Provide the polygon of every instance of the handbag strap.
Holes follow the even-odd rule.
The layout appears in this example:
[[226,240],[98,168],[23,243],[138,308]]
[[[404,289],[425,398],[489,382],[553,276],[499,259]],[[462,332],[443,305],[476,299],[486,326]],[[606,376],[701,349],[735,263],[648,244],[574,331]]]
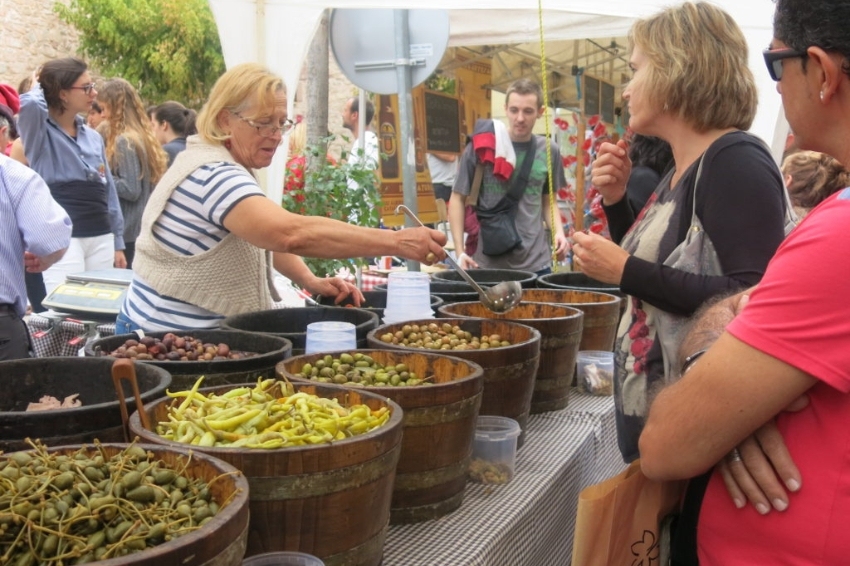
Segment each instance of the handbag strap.
[[535,157],[536,149],[536,135],[532,135],[531,143],[523,160],[523,164],[514,180],[510,191],[505,195],[515,201],[519,201],[527,186],[532,165]]
[[697,221],[696,209],[696,193],[698,185],[699,179],[700,179],[704,160],[707,149],[701,156],[699,161],[695,179],[694,182],[692,209],[692,217],[691,222],[690,229],[694,229],[696,225]]
[[483,177],[483,165],[479,160],[476,165],[471,187],[470,192],[465,201],[466,205],[476,206]]

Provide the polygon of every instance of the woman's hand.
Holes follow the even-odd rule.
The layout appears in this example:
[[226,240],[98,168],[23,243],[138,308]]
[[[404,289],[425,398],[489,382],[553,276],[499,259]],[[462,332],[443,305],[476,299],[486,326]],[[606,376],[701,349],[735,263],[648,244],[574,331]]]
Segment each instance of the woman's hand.
[[393,254],[429,265],[445,258],[446,254],[443,247],[448,239],[443,232],[425,227],[417,227],[398,230],[392,232],[396,239],[399,253]]
[[602,282],[619,285],[629,254],[613,242],[601,236],[591,233],[575,232],[573,236],[573,244],[572,248],[575,266],[590,277]]
[[127,268],[127,262],[126,257],[123,251],[116,250],[114,254],[114,267],[119,269],[123,269]]
[[632,165],[628,155],[628,144],[622,139],[615,144],[607,142],[601,144],[592,165],[591,182],[603,197],[603,204],[609,206],[618,202],[626,195],[626,184],[631,172]]
[[353,305],[359,307],[365,299],[361,291],[353,284],[346,281],[339,277],[331,277],[329,278],[314,278],[310,283],[305,286],[308,291],[313,294],[328,297],[334,297],[334,304],[338,304],[348,297],[353,296]]

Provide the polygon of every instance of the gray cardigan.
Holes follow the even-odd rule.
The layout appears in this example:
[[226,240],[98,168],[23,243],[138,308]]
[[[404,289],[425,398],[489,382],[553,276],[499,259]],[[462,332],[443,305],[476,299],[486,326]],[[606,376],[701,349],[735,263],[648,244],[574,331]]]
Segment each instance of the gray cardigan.
[[124,238],[125,244],[135,242],[141,230],[141,220],[144,209],[153,189],[146,161],[142,163],[131,142],[125,136],[121,135],[116,140],[116,149],[117,163],[112,172],[124,220]]

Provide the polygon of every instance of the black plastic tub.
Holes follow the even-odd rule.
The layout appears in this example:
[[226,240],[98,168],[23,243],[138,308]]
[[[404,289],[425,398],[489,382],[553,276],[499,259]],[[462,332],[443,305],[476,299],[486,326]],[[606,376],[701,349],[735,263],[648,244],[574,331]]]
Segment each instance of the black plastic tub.
[[[180,336],[190,336],[206,343],[218,344],[225,343],[233,350],[256,353],[257,355],[239,359],[199,361],[145,361],[141,363],[160,367],[168,371],[172,377],[172,390],[189,390],[200,376],[204,376],[203,386],[213,386],[254,382],[260,379],[274,377],[276,364],[292,355],[292,345],[290,341],[283,338],[264,334],[231,330],[200,330],[171,331]],[[86,355],[95,357],[106,356],[130,339],[138,339],[137,334],[133,333],[102,338],[91,342],[85,348]],[[152,332],[145,335],[162,339],[167,332]]]
[[[491,286],[504,281],[518,281],[523,288],[533,288],[537,279],[536,273],[527,271],[506,269],[487,269],[480,268],[476,269],[470,269],[466,271],[472,278],[476,282],[485,286]],[[459,282],[465,282],[460,273],[455,270],[444,270],[432,273],[432,279],[437,280]]]
[[375,312],[365,309],[350,307],[302,307],[274,309],[236,315],[225,318],[221,328],[267,334],[288,339],[292,345],[292,355],[302,355],[305,349],[307,325],[315,322],[332,321],[347,322],[355,325],[358,349],[366,346],[366,334],[379,325],[379,317]]
[[[113,358],[59,357],[46,357],[0,362],[0,385],[4,389],[0,399],[0,451],[8,452],[31,448],[25,441],[26,438],[39,439],[47,446],[56,446],[89,443],[97,439],[103,442],[125,442],[118,398],[112,379]],[[137,362],[135,369],[142,402],[147,403],[164,396],[172,381],[170,373],[163,368]],[[72,394],[78,394],[82,407],[26,412],[29,402],[38,402],[42,396],[52,396],[61,401]],[[129,414],[135,410],[135,402],[130,387],[122,380]]]
[[621,317],[627,306],[627,296],[622,292],[618,286],[596,280],[580,272],[563,272],[559,273],[551,273],[538,277],[537,282],[537,287],[542,288],[569,289],[585,291],[600,292],[611,294],[621,298],[620,307],[620,315]]
[[[478,300],[479,296],[477,292],[466,282],[457,282],[431,279],[430,284],[430,294],[439,298],[446,304]],[[376,290],[387,291],[387,284],[382,284],[375,287]]]
[[[363,291],[365,301],[361,304],[359,308],[375,312],[381,321],[383,319],[387,301],[387,289]],[[324,306],[341,306],[350,308],[353,304],[353,300],[349,297],[344,300],[338,305],[333,305],[333,297],[319,297],[318,302]],[[434,311],[445,302],[438,296],[432,294],[430,306]]]

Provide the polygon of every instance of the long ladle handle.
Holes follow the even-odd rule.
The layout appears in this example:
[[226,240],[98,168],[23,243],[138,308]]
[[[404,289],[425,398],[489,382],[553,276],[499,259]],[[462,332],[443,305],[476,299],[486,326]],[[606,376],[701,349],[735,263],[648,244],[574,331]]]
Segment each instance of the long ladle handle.
[[[446,256],[446,260],[482,297],[486,297],[485,291],[447,252]],[[419,224],[420,226],[425,227],[421,220],[405,205],[398,205],[396,208],[396,214],[401,210],[410,218]]]

